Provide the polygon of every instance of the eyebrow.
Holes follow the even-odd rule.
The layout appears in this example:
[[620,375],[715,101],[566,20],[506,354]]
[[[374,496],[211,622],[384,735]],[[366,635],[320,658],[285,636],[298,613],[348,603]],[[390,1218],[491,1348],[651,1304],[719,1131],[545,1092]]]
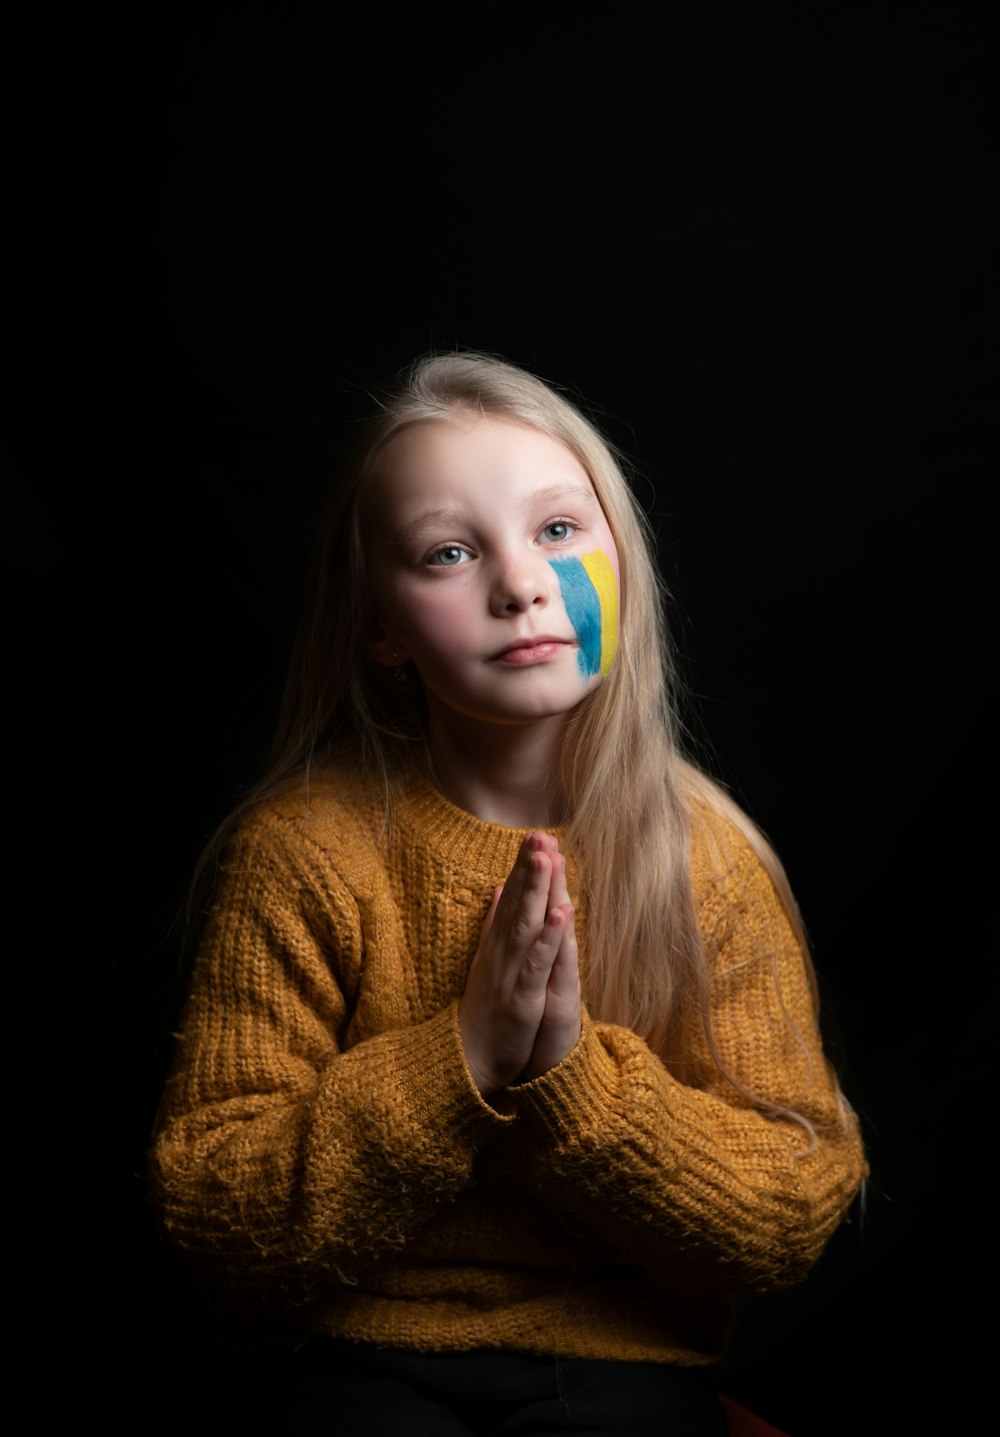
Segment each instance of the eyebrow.
[[[439,525],[461,525],[467,521],[467,516],[463,511],[445,507],[420,512],[412,519],[399,526],[391,536],[390,543],[401,543],[418,536],[423,530]],[[575,485],[556,485],[540,490],[534,491],[525,497],[521,506],[526,510],[560,501],[586,502],[596,506],[598,502],[593,489]]]

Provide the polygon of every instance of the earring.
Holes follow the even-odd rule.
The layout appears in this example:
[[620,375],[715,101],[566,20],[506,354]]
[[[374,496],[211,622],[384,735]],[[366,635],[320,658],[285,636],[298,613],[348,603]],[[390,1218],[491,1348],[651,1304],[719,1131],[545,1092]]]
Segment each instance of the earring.
[[393,677],[396,683],[403,683],[407,682],[407,673],[405,667],[405,660],[402,655],[397,652],[393,656],[394,663],[393,672]]

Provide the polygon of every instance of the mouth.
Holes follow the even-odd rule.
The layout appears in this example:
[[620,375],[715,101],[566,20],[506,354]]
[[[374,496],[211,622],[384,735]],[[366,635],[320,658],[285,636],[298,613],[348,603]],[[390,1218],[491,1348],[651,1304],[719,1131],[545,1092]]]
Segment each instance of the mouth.
[[515,641],[493,656],[493,661],[513,666],[526,666],[544,662],[557,657],[568,649],[576,649],[577,641],[549,635],[537,635]]

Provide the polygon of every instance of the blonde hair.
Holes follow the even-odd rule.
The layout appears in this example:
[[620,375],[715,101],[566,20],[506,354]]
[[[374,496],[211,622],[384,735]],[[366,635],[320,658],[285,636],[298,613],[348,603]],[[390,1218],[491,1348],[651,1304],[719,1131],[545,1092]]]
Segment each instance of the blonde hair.
[[608,678],[579,705],[567,724],[561,754],[561,777],[569,818],[565,846],[575,859],[588,904],[585,998],[594,1016],[629,1027],[642,1036],[682,1080],[699,1084],[710,1075],[694,1070],[695,1030],[701,1028],[717,1068],[749,1099],[753,1097],[719,1060],[708,1024],[708,971],[691,890],[689,820],[694,803],[722,812],[748,837],[767,868],[806,952],[799,915],[781,865],[761,835],[732,800],[682,755],[660,581],[652,557],[652,535],[613,451],[592,423],[569,401],[540,379],[497,358],[473,352],[426,356],[413,363],[359,435],[326,519],[303,624],[293,658],[272,764],[251,803],[320,766],[350,755],[353,767],[380,781],[390,816],[394,790],[422,750],[419,683],[397,684],[367,651],[372,615],[362,527],[365,488],[386,443],[408,425],[470,413],[498,416],[530,426],[565,444],[587,471],[614,534],[621,566],[621,628],[618,656]]

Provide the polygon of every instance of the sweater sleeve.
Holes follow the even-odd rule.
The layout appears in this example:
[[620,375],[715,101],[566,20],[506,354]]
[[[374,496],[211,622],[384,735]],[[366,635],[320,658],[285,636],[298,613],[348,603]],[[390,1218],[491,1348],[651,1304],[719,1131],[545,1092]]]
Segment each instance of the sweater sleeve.
[[847,1211],[866,1170],[856,1124],[834,1088],[822,1053],[803,955],[767,873],[748,844],[731,833],[726,868],[701,888],[699,910],[711,971],[711,1026],[719,1056],[740,1087],[718,1074],[701,1089],[679,1083],[633,1031],[585,1017],[580,1043],[556,1069],[514,1091],[518,1109],[536,1127],[536,1178],[562,1207],[574,1212],[621,1253],[670,1285],[697,1291],[762,1290],[795,1282],[804,1276]]
[[366,1021],[346,999],[367,962],[370,934],[393,920],[376,888],[354,893],[322,850],[291,825],[269,815],[253,819],[229,853],[193,976],[175,1069],[161,1105],[151,1158],[152,1192],[169,1232],[195,1268],[229,1290],[282,1286],[303,1297],[319,1296],[334,1283],[352,1282],[372,1261],[403,1248],[415,1231],[469,1182],[475,1150],[490,1130],[511,1122],[482,1101],[465,1064],[454,1002],[422,1023],[409,1021],[403,996],[374,1034],[355,1042],[351,1025]]

